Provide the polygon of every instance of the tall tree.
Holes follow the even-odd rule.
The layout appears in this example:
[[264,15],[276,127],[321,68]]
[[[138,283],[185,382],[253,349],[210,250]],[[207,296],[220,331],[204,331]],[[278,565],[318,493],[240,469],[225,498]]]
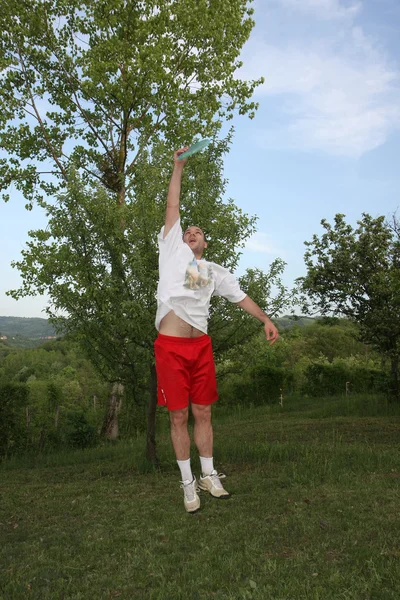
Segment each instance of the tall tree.
[[[67,190],[60,194],[58,203],[47,205],[49,220],[47,229],[30,232],[30,239],[21,261],[14,263],[21,271],[23,286],[12,292],[14,298],[47,292],[53,302],[47,310],[49,316],[61,330],[77,334],[87,353],[104,377],[111,383],[128,384],[136,397],[143,396],[149,386],[152,393],[149,420],[149,453],[154,455],[155,376],[152,352],[155,334],[156,290],[158,274],[158,258],[156,235],[164,220],[167,188],[171,167],[166,158],[172,154],[165,143],[153,144],[152,155],[142,155],[132,187],[134,198],[116,211],[112,196],[97,185],[87,190],[80,179],[71,182]],[[256,219],[245,214],[230,200],[224,201],[226,182],[222,176],[223,155],[229,141],[221,140],[210,148],[208,153],[192,158],[186,167],[182,188],[182,213],[184,224],[199,223],[205,229],[209,241],[208,258],[234,270],[237,265],[240,248],[255,229]],[[222,352],[233,345],[241,343],[257,330],[257,322],[235,307],[216,298],[213,304],[210,327],[217,352]],[[278,260],[271,265],[268,275],[258,270],[249,270],[241,279],[242,286],[262,307],[274,314],[282,309],[287,299],[287,292],[279,278],[285,264]],[[110,411],[106,425],[116,434],[116,402]],[[112,269],[114,251],[122,258],[118,279]],[[275,300],[270,298],[273,285],[278,288]]]
[[301,291],[306,294],[304,310],[311,307],[325,315],[332,314],[343,315],[358,323],[361,329],[361,338],[364,342],[372,345],[391,361],[391,395],[400,400],[399,362],[400,352],[400,230],[396,216],[390,224],[382,216],[374,218],[364,212],[355,229],[345,222],[345,216],[341,214],[336,215],[333,227],[324,219],[321,223],[326,232],[319,237],[314,235],[311,242],[306,242],[305,262],[307,267],[307,275],[298,280]]
[[[10,0],[2,9],[0,16],[0,148],[8,154],[0,160],[0,189],[7,201],[11,184],[24,195],[29,209],[36,201],[50,213],[51,199],[64,190],[61,202],[65,209],[76,211],[89,227],[90,217],[84,215],[88,201],[81,186],[84,175],[87,193],[94,194],[105,212],[102,216],[109,239],[104,241],[106,256],[98,258],[97,271],[77,270],[94,250],[89,234],[82,234],[78,245],[78,230],[69,243],[77,243],[75,278],[73,284],[65,274],[64,288],[76,293],[64,306],[77,330],[85,331],[86,343],[94,343],[97,361],[105,366],[104,345],[93,335],[89,341],[81,290],[93,290],[95,276],[101,281],[102,299],[96,296],[90,307],[99,328],[110,327],[107,334],[109,352],[126,345],[126,339],[116,326],[125,312],[124,294],[127,284],[124,273],[123,233],[126,227],[126,204],[135,202],[139,166],[144,169],[143,158],[158,138],[165,140],[171,148],[191,141],[195,135],[214,135],[235,110],[252,117],[257,106],[250,99],[255,88],[262,80],[244,83],[234,75],[240,64],[238,56],[253,27],[252,11],[247,0],[228,0],[218,3],[201,0],[106,0],[100,3],[77,0]],[[119,403],[121,380],[117,370],[110,397],[109,430],[115,430],[115,411]],[[132,240],[133,248],[148,244],[148,237]],[[54,239],[64,236],[60,224]],[[48,288],[51,298],[56,287],[55,283]],[[28,276],[35,280],[35,266]],[[79,216],[71,215],[71,223]],[[59,281],[55,271],[53,281]],[[103,316],[108,307],[108,318]]]
[[222,3],[203,0],[110,0],[95,2],[76,0],[11,0],[2,7],[0,18],[0,146],[9,156],[0,160],[0,189],[7,191],[11,183],[22,192],[29,205],[42,200],[43,195],[52,196],[57,188],[66,184],[72,166],[115,194],[115,200],[123,205],[142,152],[158,135],[169,141],[172,147],[192,140],[194,135],[213,135],[218,131],[224,118],[231,118],[234,110],[253,116],[256,104],[249,100],[258,82],[244,82],[234,76],[239,65],[238,55],[253,26],[252,11],[247,0],[226,0]]

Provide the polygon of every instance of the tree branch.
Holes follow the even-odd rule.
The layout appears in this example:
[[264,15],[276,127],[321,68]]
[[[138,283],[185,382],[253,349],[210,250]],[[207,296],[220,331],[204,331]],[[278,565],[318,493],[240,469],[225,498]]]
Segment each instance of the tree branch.
[[59,168],[65,180],[68,181],[67,173],[64,168],[58,157],[56,152],[52,145],[43,122],[39,113],[37,109],[32,91],[27,78],[27,70],[22,56],[20,51],[18,49],[18,53],[22,67],[26,85],[28,93],[31,99],[33,109],[35,113],[36,118],[39,123],[41,129],[46,143],[51,154],[55,162]]

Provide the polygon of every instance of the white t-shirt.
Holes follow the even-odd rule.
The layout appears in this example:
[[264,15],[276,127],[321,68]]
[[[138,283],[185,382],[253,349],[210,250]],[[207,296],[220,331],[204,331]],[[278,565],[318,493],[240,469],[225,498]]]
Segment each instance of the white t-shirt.
[[246,297],[246,293],[242,291],[235,277],[224,267],[202,259],[197,260],[190,247],[182,239],[183,234],[179,218],[164,239],[164,226],[158,235],[159,253],[159,272],[160,276],[157,292],[158,307],[156,317],[156,327],[158,331],[161,320],[172,310],[179,317],[192,326],[207,334],[210,299],[212,295],[222,296],[228,300],[235,303],[240,302]]

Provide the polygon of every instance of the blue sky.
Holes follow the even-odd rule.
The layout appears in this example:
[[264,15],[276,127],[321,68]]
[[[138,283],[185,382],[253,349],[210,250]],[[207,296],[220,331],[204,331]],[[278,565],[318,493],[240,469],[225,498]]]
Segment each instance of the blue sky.
[[[259,216],[258,232],[249,242],[242,256],[239,273],[248,267],[266,268],[277,255],[287,262],[284,280],[290,287],[295,278],[304,274],[304,241],[321,232],[320,220],[325,218],[331,221],[336,213],[344,213],[353,226],[363,213],[389,216],[399,208],[400,171],[398,167],[400,152],[400,6],[399,0],[256,0],[254,4],[256,25],[242,53],[243,63],[239,77],[251,79],[265,76],[265,83],[257,89],[255,98],[261,105],[253,122],[244,117],[233,120],[236,132],[231,150],[225,161],[225,174],[229,181],[228,194],[245,211]],[[0,249],[1,254],[0,315],[34,317],[43,315],[46,298],[28,298],[17,302],[5,296],[5,290],[19,286],[19,274],[8,265],[18,257],[27,240],[27,230],[45,226],[44,216],[37,210],[28,213],[21,198],[13,197],[9,203],[0,205],[1,224]]]

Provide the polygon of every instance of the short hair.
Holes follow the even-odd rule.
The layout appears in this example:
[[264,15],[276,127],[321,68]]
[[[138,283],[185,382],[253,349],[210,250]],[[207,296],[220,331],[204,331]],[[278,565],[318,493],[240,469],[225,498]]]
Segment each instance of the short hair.
[[198,226],[194,225],[190,225],[186,227],[187,228],[183,231],[182,238],[183,238],[187,230],[191,227],[195,227],[201,231],[203,235],[204,241],[207,242],[206,235],[203,229]]

